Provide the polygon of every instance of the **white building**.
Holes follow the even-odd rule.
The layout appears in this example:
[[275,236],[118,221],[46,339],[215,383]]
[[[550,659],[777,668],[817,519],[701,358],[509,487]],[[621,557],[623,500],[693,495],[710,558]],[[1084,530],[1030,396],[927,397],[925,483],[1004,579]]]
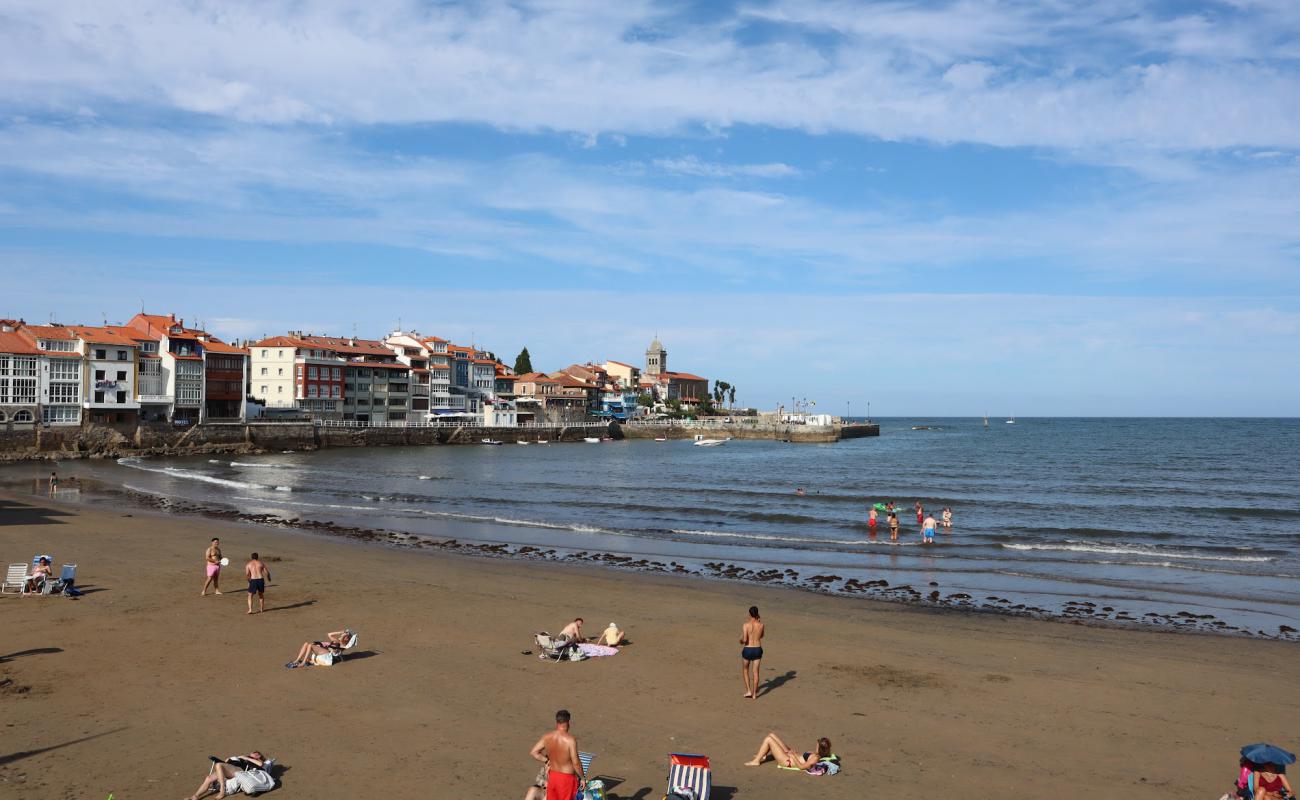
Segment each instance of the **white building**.
[[293,334],[264,339],[249,346],[251,367],[250,388],[252,395],[262,403],[268,416],[278,416],[304,414],[316,418],[341,420],[343,416],[344,359],[332,348],[310,342]]
[[79,342],[71,330],[63,326],[23,326],[18,330],[32,340],[43,356],[38,366],[41,372],[40,388],[41,420],[43,424],[54,426],[79,425],[82,419],[84,360],[79,350]]
[[0,321],[0,429],[34,427],[40,416],[39,391],[41,368],[45,360],[34,340],[18,331],[17,324],[11,321]]
[[82,326],[67,326],[77,338],[84,361],[82,404],[91,423],[133,425],[138,421],[139,404],[135,388],[137,343],[134,339],[106,327]]

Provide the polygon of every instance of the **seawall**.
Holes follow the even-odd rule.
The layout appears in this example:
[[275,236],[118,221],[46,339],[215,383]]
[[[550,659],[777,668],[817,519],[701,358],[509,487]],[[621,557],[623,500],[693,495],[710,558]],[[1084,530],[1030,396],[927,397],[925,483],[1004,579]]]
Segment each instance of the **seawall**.
[[0,428],[0,462],[42,459],[105,458],[154,455],[240,454],[286,450],[310,450],[328,447],[375,447],[481,443],[484,438],[505,442],[548,440],[555,442],[575,442],[591,436],[620,435],[615,427],[562,425],[524,428],[455,427],[325,427],[306,422],[207,423],[184,428],[147,423],[134,426],[84,425],[77,427]]
[[879,435],[879,425],[871,423],[815,425],[786,423],[764,418],[746,417],[696,420],[671,420],[631,423],[621,426],[626,438],[649,438],[690,439],[697,435],[714,438],[752,439],[786,441],[794,443],[826,443],[838,441],[843,438],[856,438]]

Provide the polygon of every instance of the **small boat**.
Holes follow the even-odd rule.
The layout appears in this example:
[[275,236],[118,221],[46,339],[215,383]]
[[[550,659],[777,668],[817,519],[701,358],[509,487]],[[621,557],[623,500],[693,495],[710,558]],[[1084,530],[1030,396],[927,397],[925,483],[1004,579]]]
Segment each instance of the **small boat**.
[[538,439],[537,442],[539,444],[548,444],[550,440],[546,439]]
[[693,443],[694,446],[709,447],[721,445],[730,440],[730,436],[724,439],[705,438],[702,434],[696,434]]
[[520,440],[516,442],[519,445],[527,445],[531,444],[531,442],[523,440]]
[[596,437],[584,437],[583,441],[587,443],[600,443],[600,438]]
[[912,426],[911,430],[917,431],[926,430],[934,430],[939,429],[934,426],[924,425],[919,426]]
[[489,438],[481,438],[481,443],[485,445],[501,445],[504,443],[502,441]]
[[1015,421],[1016,422],[1014,417],[1011,418],[1006,420],[1004,424],[1015,424]]
[[654,441],[659,442],[665,442],[667,441],[667,437],[656,437],[655,436]]

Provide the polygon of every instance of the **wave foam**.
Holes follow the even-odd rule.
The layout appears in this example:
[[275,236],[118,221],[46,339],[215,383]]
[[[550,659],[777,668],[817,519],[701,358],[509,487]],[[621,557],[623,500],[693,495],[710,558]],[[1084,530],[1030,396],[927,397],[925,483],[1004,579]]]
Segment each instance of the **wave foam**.
[[1161,559],[1179,559],[1184,560],[1263,563],[1272,562],[1273,558],[1261,556],[1236,556],[1203,554],[1144,547],[1116,545],[1107,545],[1079,542],[1081,543],[1052,544],[1001,543],[1002,548],[1021,551],[1049,551],[1095,553],[1110,555],[1128,555]]

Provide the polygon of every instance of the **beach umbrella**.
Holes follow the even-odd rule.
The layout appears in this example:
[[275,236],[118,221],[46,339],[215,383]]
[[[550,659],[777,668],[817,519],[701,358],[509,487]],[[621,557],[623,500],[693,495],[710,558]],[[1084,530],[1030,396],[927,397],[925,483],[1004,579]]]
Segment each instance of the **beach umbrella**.
[[1286,765],[1295,763],[1297,757],[1292,753],[1270,744],[1261,743],[1244,746],[1240,752],[1243,757],[1256,764],[1265,764]]

